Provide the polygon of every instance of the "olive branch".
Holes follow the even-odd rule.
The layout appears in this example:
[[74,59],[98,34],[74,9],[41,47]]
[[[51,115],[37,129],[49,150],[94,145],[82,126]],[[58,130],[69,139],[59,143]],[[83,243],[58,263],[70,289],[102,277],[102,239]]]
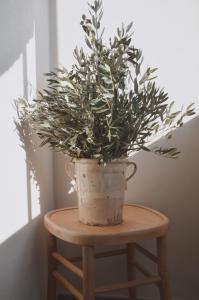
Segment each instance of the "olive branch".
[[95,0],[93,4],[89,4],[89,17],[83,15],[80,23],[85,34],[85,42],[89,49],[87,53],[81,48],[76,47],[74,51],[75,63],[69,72],[63,68],[46,74],[48,85],[47,89],[41,90],[33,103],[28,103],[23,99],[17,100],[22,106],[31,125],[42,140],[41,146],[47,144],[53,149],[77,158],[96,158],[104,162],[108,162],[116,158],[127,157],[129,153],[141,150],[150,151],[163,156],[174,158],[178,157],[179,152],[175,147],[165,148],[160,147],[152,148],[147,145],[160,133],[170,140],[172,136],[172,130],[182,126],[185,118],[194,114],[193,103],[185,109],[174,113],[173,108],[174,101],[170,103],[167,92],[157,86],[155,81],[157,68],[149,68],[141,75],[141,68],[143,59],[141,50],[136,48],[132,43],[132,22],[127,26],[122,25],[117,31],[114,37],[109,39],[108,46],[103,41],[104,28],[100,28],[103,15],[102,0]]

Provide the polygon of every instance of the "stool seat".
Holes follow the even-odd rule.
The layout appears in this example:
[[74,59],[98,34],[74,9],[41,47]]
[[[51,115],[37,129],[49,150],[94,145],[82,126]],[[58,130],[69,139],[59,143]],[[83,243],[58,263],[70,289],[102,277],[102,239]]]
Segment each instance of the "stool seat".
[[138,241],[140,240],[156,238],[165,234],[168,229],[168,218],[162,214],[156,211],[146,207],[137,205],[130,205],[124,205],[123,214],[123,223],[118,225],[108,226],[90,226],[83,224],[78,221],[78,208],[65,208],[52,211],[46,214],[44,221],[45,227],[50,233],[63,240],[72,243],[80,245],[89,245],[104,244],[108,245],[121,244]]
[[[45,215],[44,222],[48,235],[48,285],[47,300],[56,300],[56,281],[64,287],[78,300],[95,300],[97,294],[115,291],[115,290],[128,289],[129,293],[129,300],[137,300],[136,289],[141,286],[153,284],[159,288],[161,300],[171,300],[169,281],[167,266],[167,249],[166,236],[168,229],[169,221],[167,217],[160,213],[147,207],[137,205],[125,204],[123,210],[123,221],[120,225],[106,226],[91,226],[83,224],[78,220],[78,208],[65,208],[51,211]],[[101,286],[97,285],[96,280],[95,259],[123,255],[126,257],[127,281],[108,284]],[[82,255],[78,257],[66,257],[59,253],[56,243],[56,239],[60,239],[67,243],[75,244],[81,247]],[[58,268],[59,263],[60,264],[80,278],[82,283],[81,290],[77,289],[66,277],[61,274]],[[137,251],[156,265],[156,273],[152,272],[143,266],[135,255]],[[139,244],[140,241],[149,240],[156,240],[156,254],[152,253],[148,250]],[[99,253],[95,252],[97,245],[120,245],[120,249],[112,250]],[[80,262],[80,266],[74,263]],[[140,272],[141,276],[137,276]]]

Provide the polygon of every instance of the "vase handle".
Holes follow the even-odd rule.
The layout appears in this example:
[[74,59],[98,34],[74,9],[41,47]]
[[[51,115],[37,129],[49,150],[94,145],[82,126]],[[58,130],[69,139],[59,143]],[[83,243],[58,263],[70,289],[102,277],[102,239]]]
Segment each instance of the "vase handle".
[[137,170],[137,166],[135,162],[126,162],[127,166],[127,167],[131,165],[135,166],[134,167],[134,169],[132,173],[126,178],[126,182],[128,182],[135,174]]
[[76,178],[74,174],[74,163],[71,159],[71,161],[67,161],[65,164],[65,169],[66,173],[69,177],[71,180],[76,180]]

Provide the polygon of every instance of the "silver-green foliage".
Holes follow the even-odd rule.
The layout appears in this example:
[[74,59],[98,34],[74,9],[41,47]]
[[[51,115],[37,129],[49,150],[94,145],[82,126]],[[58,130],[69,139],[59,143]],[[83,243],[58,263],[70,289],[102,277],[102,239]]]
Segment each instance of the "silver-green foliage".
[[29,104],[27,108],[29,119],[37,133],[43,141],[41,145],[48,144],[52,148],[74,157],[89,158],[97,158],[105,162],[115,158],[126,157],[129,152],[143,150],[152,151],[158,154],[176,158],[179,152],[174,148],[161,148],[149,149],[146,144],[161,131],[168,133],[166,137],[171,138],[171,129],[183,125],[183,118],[195,114],[191,104],[184,112],[171,112],[173,103],[169,104],[167,93],[156,85],[154,74],[157,69],[147,68],[145,73],[141,76],[142,52],[132,45],[131,23],[126,27],[118,28],[116,33],[107,46],[102,40],[104,29],[101,29],[101,20],[103,15],[102,4],[101,0],[95,0],[93,5],[89,4],[90,17],[82,16],[81,25],[85,33],[85,41],[89,49],[88,54],[82,49],[75,48],[74,55],[76,62],[69,73],[66,69],[58,69],[54,72],[47,73],[48,88],[40,92],[38,97],[33,104]]

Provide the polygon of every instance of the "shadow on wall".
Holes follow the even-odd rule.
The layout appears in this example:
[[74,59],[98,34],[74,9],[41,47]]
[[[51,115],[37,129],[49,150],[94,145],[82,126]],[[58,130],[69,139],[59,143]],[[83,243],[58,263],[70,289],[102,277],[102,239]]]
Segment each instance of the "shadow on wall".
[[[29,61],[27,61],[27,55],[26,51],[27,45],[32,38],[35,37],[35,53],[30,54],[35,56],[33,60],[36,64],[36,72],[35,76],[36,78],[40,77],[42,73],[47,72],[51,63],[48,53],[41,53],[41,47],[45,48],[49,50],[49,41],[48,37],[49,33],[41,30],[45,25],[47,30],[49,29],[48,24],[44,24],[42,13],[37,13],[42,9],[49,9],[49,14],[53,20],[53,24],[56,24],[56,6],[55,1],[49,0],[50,4],[48,7],[48,0],[44,1],[42,7],[39,0],[34,1],[28,0],[21,0],[17,1],[9,0],[3,0],[0,5],[0,32],[1,40],[0,63],[0,76],[10,69],[20,56],[21,54],[23,57],[23,63],[22,67],[23,71],[23,80],[24,92],[23,97],[28,97],[28,87],[29,83],[27,75],[29,66]],[[51,170],[49,170],[51,157],[47,159],[46,153],[47,148],[38,148],[38,142],[33,141],[34,138],[31,134],[27,125],[23,122],[17,121],[15,125],[22,147],[26,154],[27,176],[27,194],[29,210],[29,220],[32,220],[31,205],[31,178],[33,178],[37,185],[40,192],[41,207],[41,211],[45,211],[47,205],[45,197],[45,187],[50,183],[45,180],[46,171],[47,169],[49,174]],[[55,27],[53,33],[53,43],[54,44],[52,61],[56,64],[57,46],[56,44]],[[38,63],[43,60],[43,70]],[[10,106],[13,106],[14,99],[7,99],[11,101]],[[38,82],[38,88],[40,88],[41,82]],[[16,98],[21,95],[16,94]],[[48,17],[48,10],[46,14]]]
[[132,181],[128,186],[128,192],[126,196],[126,201],[137,203],[151,207],[160,211],[167,215],[170,219],[169,246],[171,280],[173,284],[173,294],[176,299],[190,299],[196,300],[199,294],[199,290],[197,276],[199,260],[198,254],[199,250],[198,228],[199,224],[198,214],[199,208],[199,136],[198,132],[199,124],[199,118],[198,116],[185,124],[184,127],[176,130],[170,143],[177,147],[181,152],[180,157],[175,160],[158,157],[145,152],[139,152],[133,157],[138,166],[138,172]]
[[1,43],[0,60],[1,64],[0,71],[0,75],[10,68],[19,57],[25,51],[26,45],[33,35],[34,31],[34,22],[35,18],[34,13],[34,1],[26,0],[20,0],[16,2],[12,0],[1,0],[0,19],[0,29]]
[[[54,207],[53,188],[52,154],[45,148],[36,150],[32,142],[32,136],[27,135],[27,128],[22,124],[18,123],[17,127],[17,131],[26,155],[26,180],[20,184],[27,187],[27,208],[28,220],[26,225],[9,235],[5,241],[0,245],[0,299],[7,300],[12,300],[16,299],[25,300],[45,299],[46,257],[46,244],[43,224],[43,214]],[[0,4],[0,33],[1,39],[0,62],[0,77],[13,66],[20,56],[22,57],[22,66],[19,65],[19,74],[23,73],[23,96],[28,97],[28,86],[30,78],[28,78],[28,72],[32,73],[35,69],[36,73],[31,75],[35,78],[39,89],[41,86],[41,74],[48,71],[50,63],[49,56],[49,32],[48,15],[49,11],[52,18],[56,16],[56,10],[52,10],[48,0],[41,1],[21,0],[16,1],[10,0],[3,0]],[[20,177],[25,165],[21,165],[21,170],[8,165],[9,170],[12,174],[10,180],[16,176]],[[27,47],[31,39],[35,39],[35,46],[27,59]],[[3,195],[9,204],[10,212],[13,208],[12,205],[13,201],[20,201],[20,194],[14,199],[7,199],[6,195]],[[5,93],[3,100],[11,106],[14,100]],[[8,155],[12,154],[17,161],[18,155],[13,148],[8,151]],[[33,202],[37,201],[39,209],[35,213],[33,207]],[[33,184],[37,189],[38,193],[33,196]],[[20,218],[20,211],[15,211],[16,219]],[[12,120],[12,116],[8,114],[7,119]],[[10,187],[10,181],[4,183]],[[3,200],[0,209],[4,209]],[[10,123],[6,123],[9,127],[13,128]],[[10,86],[4,88],[9,89],[12,84],[10,81]],[[21,96],[16,93],[16,97]],[[9,222],[12,223],[11,217]]]
[[19,299],[23,300],[28,299],[32,300],[37,299],[41,300],[45,298],[46,288],[45,290],[46,266],[47,262],[46,257],[46,243],[44,237],[44,230],[42,225],[41,227],[41,220],[37,217],[7,239],[4,243],[0,245],[1,274],[0,275],[0,298],[6,300],[12,300]]
[[[40,141],[38,137],[34,134],[32,132],[27,121],[20,114],[20,112],[18,112],[19,119],[15,121],[16,130],[21,143],[20,145],[26,154],[27,181],[27,190],[28,212],[28,218],[29,222],[39,215],[43,215],[48,210],[49,202],[48,196],[49,192],[47,188],[48,186],[51,191],[53,184],[51,176],[53,171],[51,166],[52,164],[51,160],[52,158],[51,154],[47,155],[47,151],[48,151],[46,147],[40,148]],[[35,207],[35,213],[34,210],[34,201],[36,200],[31,198],[36,196],[39,203],[39,207]],[[51,182],[49,182],[49,177],[45,175],[48,173],[50,176]],[[33,192],[33,184],[35,187]],[[32,193],[35,192],[35,195]]]
[[[8,300],[21,299],[45,299],[46,295],[46,283],[47,275],[46,271],[47,261],[47,245],[45,236],[45,232],[43,224],[43,215],[49,210],[54,208],[53,196],[52,167],[52,156],[48,154],[45,148],[41,149],[38,149],[34,137],[29,130],[28,125],[22,122],[16,122],[17,133],[21,142],[21,146],[26,154],[27,182],[23,184],[27,184],[27,195],[28,221],[26,225],[11,236],[4,242],[0,246],[0,251],[1,269],[4,269],[4,272],[0,273],[0,282],[4,283],[3,287],[0,286],[0,299]],[[37,189],[37,193],[35,194],[35,188]],[[9,281],[5,278],[9,276]],[[5,285],[5,281],[10,283],[6,284]]]
[[73,183],[71,179],[67,174],[65,168],[67,161],[71,159],[61,153],[55,153],[54,156],[54,185],[55,201],[55,205],[56,207],[60,207],[77,206],[77,197],[76,192],[74,188]]
[[[138,170],[134,178],[128,184],[128,190],[126,194],[126,201],[143,205],[156,209],[167,215],[170,219],[171,225],[169,235],[169,258],[173,296],[177,299],[182,299],[197,300],[199,292],[198,281],[198,271],[199,257],[198,259],[199,247],[198,231],[199,223],[198,219],[199,203],[199,136],[198,132],[199,124],[199,118],[198,116],[185,124],[184,127],[176,130],[170,143],[181,151],[181,156],[177,159],[170,159],[157,156],[147,152],[141,151],[135,154],[133,160],[138,164]],[[56,207],[73,206],[77,204],[76,192],[69,194],[71,187],[70,181],[65,172],[64,167],[67,158],[58,153],[55,157],[55,184]],[[120,260],[116,265],[114,260],[112,260],[110,267],[106,269],[106,262],[102,263],[100,267],[101,272],[100,276],[106,281],[118,274],[118,270],[122,270],[124,262]],[[146,289],[141,296],[148,296],[154,294],[152,290]],[[163,137],[158,143],[162,144],[166,143]],[[111,270],[104,274],[103,269]],[[73,253],[73,248],[70,253]],[[70,252],[68,248],[67,252]]]

